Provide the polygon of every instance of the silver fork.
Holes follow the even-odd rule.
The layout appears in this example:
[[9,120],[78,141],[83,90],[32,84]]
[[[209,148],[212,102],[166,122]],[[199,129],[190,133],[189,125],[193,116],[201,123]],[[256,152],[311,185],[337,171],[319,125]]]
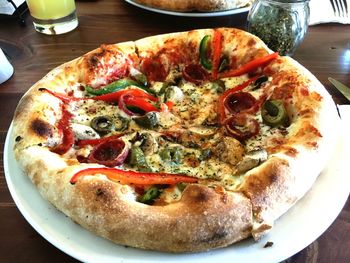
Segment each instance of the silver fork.
[[348,17],[348,9],[347,0],[330,0],[333,10],[335,16],[342,17]]

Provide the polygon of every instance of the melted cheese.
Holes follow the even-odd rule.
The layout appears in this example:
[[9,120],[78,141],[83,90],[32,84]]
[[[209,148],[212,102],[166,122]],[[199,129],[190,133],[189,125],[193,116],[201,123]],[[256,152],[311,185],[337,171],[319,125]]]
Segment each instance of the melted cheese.
[[[242,182],[244,175],[237,175],[236,168],[232,165],[222,161],[217,157],[213,157],[201,162],[202,149],[184,147],[183,145],[167,142],[159,147],[156,152],[145,156],[147,162],[153,172],[162,172],[186,175],[202,179],[211,179],[214,185],[220,185],[229,190],[236,190]],[[217,103],[219,98],[222,93],[213,88],[212,82],[207,82],[202,85],[195,85],[192,83],[183,81],[176,87],[173,101],[175,104],[171,111],[159,112],[159,122],[158,131],[173,130],[179,129],[194,132],[209,119],[214,120],[217,118]],[[85,100],[83,101],[73,101],[70,105],[69,111],[73,113],[73,117],[72,122],[84,125],[90,125],[91,120],[95,117],[105,115],[115,118],[119,115],[127,118],[131,118],[120,110],[117,105],[95,100]],[[254,116],[261,126],[261,131],[259,135],[247,141],[245,148],[248,151],[265,146],[269,143],[268,138],[275,135],[279,138],[281,130],[264,125],[259,112]],[[184,158],[180,164],[164,161],[159,154],[163,149],[177,147],[181,148]],[[177,187],[173,187],[163,190],[160,198],[167,203],[175,202],[181,199],[182,192]],[[224,79],[226,90],[235,87],[248,79],[248,75],[237,77]],[[133,131],[143,130],[131,120],[128,132],[125,136],[121,137],[127,144],[134,139],[137,134]],[[80,149],[76,153],[82,156],[87,157],[92,149],[91,145]],[[151,86],[152,90],[159,92],[163,86],[163,82],[156,82]],[[262,89],[258,89],[250,92],[257,100],[262,96]],[[137,195],[132,186],[127,192],[130,199],[135,200]],[[83,91],[78,86],[74,88],[75,95],[84,97]],[[185,161],[187,155],[196,160],[195,164]],[[152,131],[147,131],[157,139],[162,134]],[[127,163],[119,167],[125,169],[138,169],[129,167]],[[212,135],[199,132],[199,136],[207,137]],[[161,101],[165,98],[161,97]]]

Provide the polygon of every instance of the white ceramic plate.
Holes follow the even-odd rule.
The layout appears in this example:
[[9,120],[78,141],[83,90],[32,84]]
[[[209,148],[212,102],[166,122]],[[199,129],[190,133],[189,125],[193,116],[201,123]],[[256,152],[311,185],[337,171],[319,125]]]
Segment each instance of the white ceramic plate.
[[[344,205],[348,197],[350,182],[346,167],[347,159],[350,154],[350,141],[345,139],[345,131],[350,129],[350,122],[346,122],[349,127],[341,129],[344,133],[340,137],[335,154],[310,191],[297,204],[278,220],[272,231],[259,242],[254,242],[252,238],[226,248],[203,253],[191,254],[172,254],[147,251],[116,245],[89,232],[73,222],[41,197],[32,183],[21,171],[13,156],[11,134],[12,126],[9,130],[4,149],[4,160],[5,174],[8,186],[16,205],[29,223],[47,240],[62,251],[83,262],[121,262],[125,263],[138,262],[174,262],[191,263],[198,262],[202,263],[223,262],[258,262],[279,262],[298,252],[318,238],[330,225],[335,219]],[[263,248],[267,241],[273,241],[273,246],[269,248]]]
[[171,11],[155,8],[154,8],[144,5],[138,3],[133,0],[124,0],[127,2],[135,6],[149,11],[163,14],[176,16],[193,17],[213,17],[231,15],[237,14],[249,11],[250,7],[245,7],[241,8],[222,11],[210,12],[181,12]]

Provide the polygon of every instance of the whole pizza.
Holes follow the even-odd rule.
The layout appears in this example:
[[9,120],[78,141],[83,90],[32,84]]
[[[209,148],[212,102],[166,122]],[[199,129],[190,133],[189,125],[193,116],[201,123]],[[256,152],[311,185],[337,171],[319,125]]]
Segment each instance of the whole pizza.
[[224,247],[251,236],[256,240],[272,229],[275,221],[298,201],[309,190],[326,163],[336,139],[337,112],[332,99],[317,79],[293,59],[273,53],[260,39],[246,32],[232,28],[216,28],[160,35],[118,44],[104,45],[53,70],[29,89],[18,105],[13,120],[14,150],[18,162],[45,199],[81,226],[118,244],[147,249],[172,252],[192,252]]
[[173,11],[188,12],[192,11],[207,12],[223,11],[228,10],[240,8],[250,6],[254,0],[190,0],[192,1],[186,0],[133,0],[137,3],[154,8],[162,9],[167,10]]

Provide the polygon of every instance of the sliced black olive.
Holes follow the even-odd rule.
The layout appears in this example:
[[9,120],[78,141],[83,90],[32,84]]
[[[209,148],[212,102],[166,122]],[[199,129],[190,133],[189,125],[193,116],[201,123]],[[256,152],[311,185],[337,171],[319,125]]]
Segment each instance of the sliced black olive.
[[114,122],[115,128],[116,131],[120,131],[120,132],[124,131],[128,128],[129,124],[129,119],[122,117],[118,115]]
[[99,133],[104,134],[108,133],[109,132],[113,129],[113,120],[111,117],[107,116],[100,116],[93,118],[90,124],[93,129]]
[[135,117],[133,120],[140,126],[147,129],[151,129],[155,128],[158,124],[159,122],[159,118],[157,113],[155,112],[150,112],[144,115],[139,117]]
[[261,85],[267,81],[268,81],[268,77],[264,75],[260,77],[255,81],[253,86],[254,86],[253,90],[259,89],[261,86]]
[[288,120],[288,117],[286,109],[284,106],[283,101],[279,100],[268,100],[264,102],[264,103],[261,110],[262,120],[263,118],[264,123],[272,127],[275,127],[286,124]]
[[139,202],[147,204],[151,204],[154,200],[155,199],[160,195],[161,191],[156,186],[152,186],[141,196],[138,199]]

